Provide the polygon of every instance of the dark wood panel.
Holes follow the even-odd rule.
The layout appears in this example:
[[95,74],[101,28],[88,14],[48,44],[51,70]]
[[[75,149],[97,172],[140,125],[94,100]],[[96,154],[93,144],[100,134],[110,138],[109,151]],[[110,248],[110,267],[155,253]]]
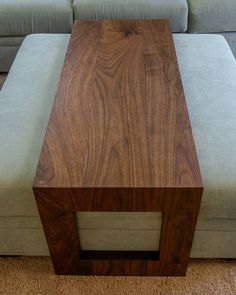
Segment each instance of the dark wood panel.
[[159,259],[159,255],[158,251],[80,251],[80,255],[81,259],[100,260],[121,260],[119,259],[128,260],[157,260]]
[[[186,271],[203,188],[189,119],[170,29],[167,21],[97,21],[77,22],[74,27],[43,146],[33,187],[56,274],[142,275],[184,275]],[[75,215],[77,211],[161,211],[163,216],[161,232],[159,260],[149,259],[147,255],[143,258],[131,255],[129,259],[121,253],[106,260],[102,254],[99,260],[97,253],[85,259],[80,249],[78,232]]]
[[[177,188],[171,189],[151,189],[146,191],[145,189],[105,189],[101,190],[91,189],[56,189],[34,188],[37,202],[39,208],[55,270],[57,274],[84,274],[117,275],[184,275],[186,271],[202,194],[202,189]],[[109,261],[103,260],[80,260],[79,239],[75,216],[77,211],[161,211],[163,216],[162,221],[160,244],[160,260],[158,261],[140,259],[125,261],[121,253],[120,257],[123,262],[110,259]],[[113,198],[113,203],[109,202]]]

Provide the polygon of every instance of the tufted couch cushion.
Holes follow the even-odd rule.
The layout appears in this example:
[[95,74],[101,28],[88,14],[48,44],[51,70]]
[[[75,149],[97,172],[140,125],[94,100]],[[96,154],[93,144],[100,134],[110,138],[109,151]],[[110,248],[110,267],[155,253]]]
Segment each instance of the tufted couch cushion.
[[188,14],[188,6],[186,0],[98,0],[74,0],[73,6],[75,17],[75,19],[142,19],[146,18],[151,19],[170,19],[171,24],[173,32],[184,32],[187,30]]
[[25,36],[32,33],[67,33],[71,32],[72,23],[73,21],[72,0],[42,0],[38,1],[34,0],[0,0],[0,36]]
[[188,0],[189,6],[189,27],[188,32],[215,32],[232,31],[236,31],[236,0]]

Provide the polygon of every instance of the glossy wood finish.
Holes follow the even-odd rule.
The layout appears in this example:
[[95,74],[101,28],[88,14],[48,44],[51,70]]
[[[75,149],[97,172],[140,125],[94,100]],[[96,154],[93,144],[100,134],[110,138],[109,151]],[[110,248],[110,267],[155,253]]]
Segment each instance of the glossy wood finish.
[[[162,20],[114,21],[91,21],[75,23],[43,146],[33,187],[48,243],[56,274],[146,275],[185,275],[202,193],[202,182],[181,81],[174,47],[168,22]],[[98,259],[99,253],[80,253],[79,239],[75,215],[77,211],[161,211],[163,215],[161,232],[159,260],[148,259],[149,255],[144,253],[143,258],[139,255],[129,259],[121,253],[116,253],[105,259],[104,253],[100,253],[102,258]]]

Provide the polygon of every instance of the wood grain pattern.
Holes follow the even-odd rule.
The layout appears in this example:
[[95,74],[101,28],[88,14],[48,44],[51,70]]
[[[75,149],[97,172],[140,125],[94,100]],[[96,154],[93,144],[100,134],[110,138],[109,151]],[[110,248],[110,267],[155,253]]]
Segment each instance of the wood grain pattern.
[[[43,146],[33,187],[56,273],[63,274],[183,275],[186,270],[203,188],[196,152],[170,29],[167,21],[138,21],[115,21],[92,21],[75,23]],[[145,259],[123,259],[120,252],[121,259],[88,259],[89,254],[80,256],[78,232],[76,226],[75,215],[76,211],[163,211],[163,216],[160,245],[160,259],[156,261]]]
[[202,187],[201,179],[185,102],[174,49],[169,29],[165,21],[104,21],[102,22],[82,22],[75,25],[67,56],[49,124],[36,179],[37,185],[43,187],[193,187]]

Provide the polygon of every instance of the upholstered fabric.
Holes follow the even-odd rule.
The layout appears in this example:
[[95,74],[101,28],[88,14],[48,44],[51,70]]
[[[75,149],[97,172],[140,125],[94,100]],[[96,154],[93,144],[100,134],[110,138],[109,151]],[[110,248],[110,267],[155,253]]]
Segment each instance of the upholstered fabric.
[[[134,246],[138,247],[142,250],[158,250],[158,239],[160,232],[158,231],[146,230],[142,236],[143,231],[140,232],[127,230],[119,231],[119,235],[116,231],[103,231],[82,231],[80,238],[83,249],[97,249],[97,245],[101,249],[108,250],[115,249],[117,244],[121,243],[120,234],[122,234],[123,238],[126,242],[125,249],[129,248],[133,250]],[[46,240],[42,229],[30,229],[28,228],[24,229],[20,228],[4,229],[0,229],[0,253],[6,255],[46,256],[49,255]],[[236,233],[231,231],[197,231],[195,233],[191,254],[191,258],[235,258]],[[136,244],[132,243],[132,239],[135,240]]]
[[20,46],[24,38],[25,37],[0,37],[0,72],[8,72],[12,64]]
[[[203,218],[236,218],[236,200],[235,196],[236,182],[236,152],[236,132],[235,127],[236,98],[235,100],[236,86],[235,82],[236,70],[235,61],[230,50],[223,37],[212,35],[183,35],[176,34],[174,38],[194,135],[205,188],[200,215]],[[0,146],[0,215],[23,216],[33,216],[37,214],[37,209],[34,204],[31,187],[48,118],[53,101],[57,83],[65,54],[69,35],[42,35],[28,36],[21,48],[0,94],[0,137],[4,139]]]
[[14,62],[8,77],[0,93],[0,137],[1,141],[0,146],[0,216],[37,216],[38,213],[31,188],[43,139],[56,90],[68,43],[70,35],[33,35],[26,37],[18,53],[17,58]]
[[[192,127],[205,190],[202,206],[202,211],[206,207],[204,215],[211,217],[216,214],[222,218],[229,218],[236,217],[236,127],[236,85],[235,81],[236,73],[236,63],[231,51],[225,40],[222,36],[212,35],[185,35],[175,35],[174,39],[182,78]],[[226,207],[230,210],[225,211]],[[215,212],[211,211],[214,207]]]
[[[129,230],[161,230],[161,212],[79,212],[77,218],[78,228],[83,231],[88,230],[120,230],[124,229]],[[0,216],[0,229],[13,229],[15,228],[20,229],[42,229],[42,225],[39,216]],[[218,218],[214,219],[214,218],[205,219],[200,217],[198,219],[196,229],[199,231],[236,231],[236,218],[232,219],[233,218]]]
[[24,37],[0,37],[0,47],[20,47],[20,46],[22,43],[24,39]]
[[47,245],[46,239],[44,234],[43,229],[15,228],[0,228],[0,255],[12,255],[35,256],[49,256],[49,251]]
[[0,0],[0,36],[25,36],[31,33],[70,33],[73,20],[72,0],[42,0],[38,1],[26,0]]
[[[20,45],[25,37],[0,37],[0,72],[8,72],[13,62]],[[220,34],[223,35],[227,41],[235,57],[236,57],[236,32],[226,32]]]
[[236,31],[236,20],[235,22],[236,14],[236,0],[188,0],[189,6],[189,25],[188,32],[215,32],[232,31]]
[[125,229],[142,230],[149,229],[147,230],[160,229],[161,227],[161,220],[162,216],[161,212],[77,212],[77,220],[78,228],[85,230],[97,229],[101,230],[102,229],[110,230],[108,229]]
[[152,19],[170,19],[171,24],[173,32],[184,32],[187,30],[188,14],[188,6],[186,0],[98,0],[74,0],[73,6],[75,19],[85,20],[83,19],[120,19],[143,19],[147,18]]
[[[198,35],[176,34],[174,39],[190,117],[205,189],[202,202],[191,257],[236,257],[236,250],[234,246],[236,239],[235,223],[236,219],[236,120],[236,86],[235,82],[236,72],[236,62],[226,42],[223,37],[214,35]],[[23,255],[47,255],[48,252],[31,187],[36,168],[39,155],[68,43],[69,35],[51,35],[43,34],[27,36],[23,43],[0,94],[0,225],[0,240],[5,242],[0,243],[0,254]],[[158,247],[160,224],[160,215],[148,213],[144,216],[128,214],[117,217],[117,212],[99,216],[83,213],[78,216],[78,221],[81,237],[81,244],[84,249],[98,246],[102,248],[115,246],[117,237],[122,236],[126,243],[120,246],[130,249],[136,245],[141,249],[150,249]],[[141,225],[139,218],[145,219],[145,225]],[[115,228],[103,226],[107,223]],[[131,236],[135,242],[129,242]],[[117,218],[123,219],[117,222]]]
[[19,49],[19,47],[9,46],[10,47],[5,46],[4,47],[0,47],[0,72],[8,72],[12,64],[17,53]]
[[236,32],[224,32],[226,33],[221,33],[221,36],[222,34],[228,43],[231,49],[231,50],[235,57],[236,59]]
[[[81,221],[78,223],[80,230],[79,230],[81,245],[83,249],[110,250],[122,249],[127,250],[157,250],[159,244],[160,228],[161,222],[158,213],[90,213],[84,212],[80,214]],[[0,254],[9,255],[49,255],[49,253],[39,217],[0,217]],[[210,258],[218,257],[227,258],[235,257],[236,231],[235,233],[236,223],[236,219],[200,219],[197,224],[191,257]]]

